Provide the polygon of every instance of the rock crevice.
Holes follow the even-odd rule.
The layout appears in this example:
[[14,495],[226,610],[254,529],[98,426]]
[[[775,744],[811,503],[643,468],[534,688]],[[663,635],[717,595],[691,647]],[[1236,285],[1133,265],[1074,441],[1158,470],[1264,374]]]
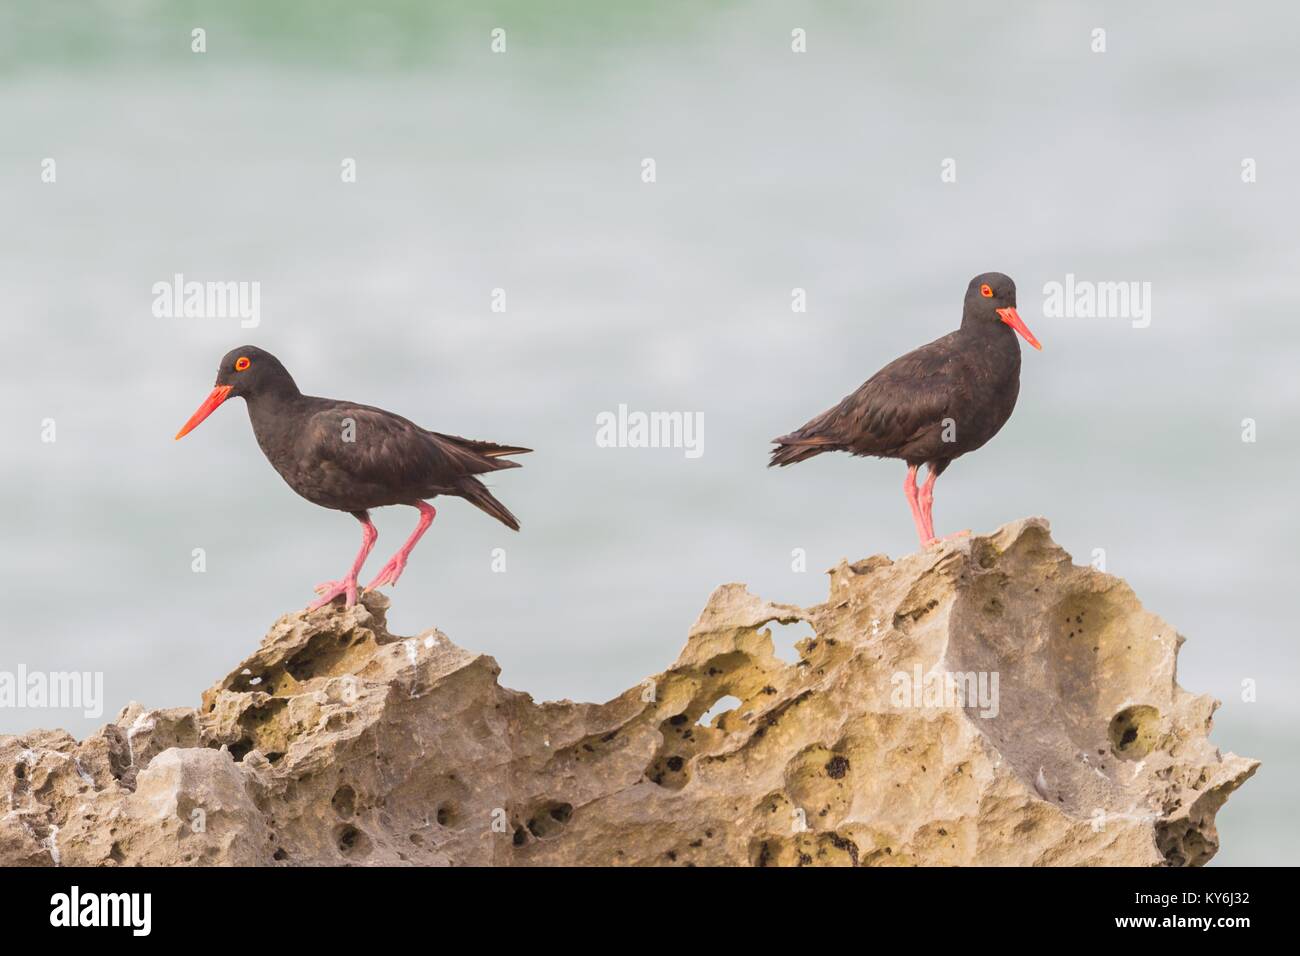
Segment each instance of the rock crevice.
[[[0,863],[8,865],[324,865],[405,863],[419,865],[661,864],[666,865],[1200,865],[1218,850],[1214,814],[1259,763],[1217,750],[1208,738],[1215,701],[1183,691],[1174,677],[1181,636],[1141,605],[1123,580],[1072,563],[1041,519],[1024,519],[988,535],[960,540],[894,561],[878,556],[831,570],[829,600],[809,609],[763,601],[735,583],[714,591],[674,665],[604,704],[546,702],[500,686],[496,661],[460,648],[437,630],[406,639],[386,631],[384,596],[368,593],[359,605],[285,615],[248,658],[206,692],[198,709],[147,710],[135,703],[82,743],[56,729],[0,738],[0,785],[8,795],[8,811],[0,822]],[[813,628],[792,665],[775,656],[769,625],[799,622]],[[738,704],[703,720],[728,698]]]

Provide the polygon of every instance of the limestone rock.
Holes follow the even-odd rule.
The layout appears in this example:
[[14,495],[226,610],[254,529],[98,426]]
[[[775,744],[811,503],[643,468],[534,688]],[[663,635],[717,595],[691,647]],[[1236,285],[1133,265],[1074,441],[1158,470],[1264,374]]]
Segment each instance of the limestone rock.
[[[1213,815],[1259,764],[1218,750],[1207,738],[1216,701],[1184,692],[1174,678],[1180,635],[1141,605],[1123,580],[1072,563],[1041,519],[1024,519],[991,534],[952,542],[895,561],[879,556],[830,571],[830,600],[808,609],[762,601],[736,583],[715,590],[673,666],[605,704],[547,702],[499,686],[496,661],[458,648],[437,630],[402,639],[385,630],[386,598],[370,593],[356,606],[285,615],[253,654],[204,694],[199,709],[147,710],[133,703],[97,734],[80,743],[59,730],[0,737],[0,781],[10,809],[0,822],[0,864],[423,865],[657,864],[676,865],[1199,865],[1218,849]],[[793,666],[775,656],[768,625],[804,621],[814,629]],[[740,702],[707,723],[700,718],[725,696]]]

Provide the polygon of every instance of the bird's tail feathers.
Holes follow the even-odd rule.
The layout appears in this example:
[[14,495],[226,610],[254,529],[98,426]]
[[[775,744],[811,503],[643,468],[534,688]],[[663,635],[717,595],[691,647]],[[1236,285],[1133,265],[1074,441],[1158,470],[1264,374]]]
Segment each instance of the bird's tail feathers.
[[521,467],[521,463],[510,460],[508,456],[530,453],[532,449],[516,446],[508,446],[486,441],[473,440],[457,436],[439,433],[429,433],[438,440],[445,453],[449,454],[458,461],[462,469],[470,474],[476,474]]
[[487,514],[498,520],[512,530],[516,531],[520,530],[520,523],[504,504],[495,498],[481,481],[473,477],[465,477],[460,480],[457,493],[471,503]]
[[772,440],[779,446],[772,450],[769,466],[784,466],[800,462],[824,452],[836,450],[839,446],[834,439],[824,436],[806,436],[796,432]]

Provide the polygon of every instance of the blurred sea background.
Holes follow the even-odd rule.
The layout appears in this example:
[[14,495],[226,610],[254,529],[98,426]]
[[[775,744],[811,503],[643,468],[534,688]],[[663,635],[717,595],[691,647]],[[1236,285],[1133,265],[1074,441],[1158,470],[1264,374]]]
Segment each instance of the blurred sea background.
[[[516,536],[469,506],[449,499],[391,597],[394,633],[434,627],[501,662],[503,683],[542,698],[608,699],[671,662],[714,586],[738,579],[769,600],[813,605],[826,597],[824,567],[916,547],[898,463],[827,456],[782,472],[765,469],[768,442],[835,402],[892,357],[956,328],[968,278],[997,269],[1018,281],[1020,313],[1046,349],[1026,352],[1017,414],[987,448],[956,463],[937,485],[935,517],[941,533],[1043,514],[1079,564],[1104,548],[1107,567],[1184,635],[1179,683],[1222,700],[1213,740],[1264,765],[1219,814],[1220,864],[1293,864],[1300,848],[1295,583],[1300,576],[1294,496],[1300,375],[1296,222],[1300,161],[1300,6],[1286,2],[1106,4],[580,3],[9,1],[0,7],[0,438],[3,442],[0,669],[104,671],[105,715],[0,709],[0,733],[59,724],[82,737],[134,699],[153,707],[186,705],[251,650],[278,615],[308,603],[314,582],[340,576],[359,544],[356,521],[297,499],[260,455],[241,403],[222,408],[181,444],[171,437],[207,393],[225,351],[250,342],[280,355],[304,391],[385,406],[438,430],[536,448],[523,467],[489,482],[525,526]],[[595,416],[618,408],[703,412],[705,453],[596,447]],[[152,285],[173,277],[261,283],[261,325],[241,330],[238,318],[155,318]],[[1151,323],[1043,316],[1043,285],[1079,280],[1151,282]],[[383,509],[368,578],[414,526],[414,510]],[[807,313],[791,312],[791,289],[806,289]],[[792,549],[806,549],[809,573],[792,572]],[[193,28],[206,29],[207,53],[190,52]],[[792,29],[807,31],[807,53],[791,53]],[[1258,182],[1242,183],[1242,159],[1257,160]],[[42,159],[56,159],[57,183],[41,182]],[[943,159],[956,159],[957,182],[940,182]],[[492,289],[506,289],[507,312],[491,312]],[[356,159],[357,183],[340,182],[344,159]],[[192,549],[205,549],[207,573],[191,572]],[[506,549],[507,573],[492,572],[492,549]],[[505,29],[506,53],[490,51],[492,29]],[[640,181],[645,157],[656,160],[657,183]],[[57,442],[40,441],[45,418],[56,420]],[[1107,52],[1091,52],[1096,27],[1106,29]],[[1244,418],[1256,420],[1257,442],[1242,442]]]

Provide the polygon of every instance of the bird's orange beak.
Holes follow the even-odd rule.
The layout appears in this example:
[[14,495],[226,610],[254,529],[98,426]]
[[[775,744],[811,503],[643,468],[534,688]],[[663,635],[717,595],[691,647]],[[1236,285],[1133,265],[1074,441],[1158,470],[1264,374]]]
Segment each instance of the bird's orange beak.
[[196,427],[220,405],[226,400],[232,388],[229,384],[216,386],[176,435],[174,440],[178,440],[183,437]]
[[1042,350],[1042,346],[1018,315],[1017,311],[1013,306],[996,310],[1003,322],[1007,324],[1017,332],[1032,346],[1038,350]]

